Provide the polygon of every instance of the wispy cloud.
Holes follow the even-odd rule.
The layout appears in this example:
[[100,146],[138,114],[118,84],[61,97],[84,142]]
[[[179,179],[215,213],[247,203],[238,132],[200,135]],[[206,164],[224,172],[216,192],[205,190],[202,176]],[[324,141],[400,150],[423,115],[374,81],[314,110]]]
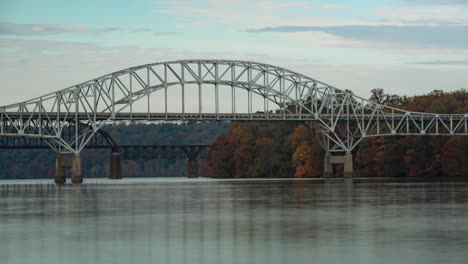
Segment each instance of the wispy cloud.
[[[351,11],[356,8],[350,6],[333,4],[319,4],[308,1],[282,1],[260,0],[227,0],[225,1],[213,0],[191,1],[171,0],[162,0],[155,12],[171,15],[177,18],[179,27],[203,27],[207,28],[217,26],[221,24],[229,26],[233,26],[248,23],[255,23],[255,25],[265,25],[275,21],[280,23],[292,20],[291,15],[298,12],[303,13],[297,19],[307,19],[317,12],[322,12],[321,19],[324,19],[324,14],[330,14],[336,11]],[[304,13],[309,14],[304,18]]]
[[[180,19],[190,19],[198,25],[203,21],[208,25],[215,23],[243,23],[248,21],[256,26],[266,26],[273,23],[278,24],[285,24],[306,25],[298,22],[327,19],[346,24],[350,20],[358,18],[363,22],[358,24],[374,23],[423,25],[432,25],[452,23],[468,25],[468,8],[457,4],[468,3],[468,0],[398,0],[407,3],[412,3],[416,5],[382,5],[370,8],[357,5],[327,4],[320,4],[309,1],[282,1],[260,0],[228,0],[224,1],[214,0],[189,1],[173,0],[161,0],[157,12],[172,15]],[[331,26],[322,24],[308,24],[316,26]],[[420,6],[425,3],[433,3],[431,5]]]
[[92,33],[99,34],[122,30],[118,27],[108,27],[94,28],[86,26],[69,26],[54,24],[23,24],[4,22],[0,22],[0,35],[52,35],[72,33]]
[[397,21],[404,24],[432,25],[451,24],[455,24],[468,25],[468,9],[457,6],[435,6],[413,7],[405,7],[384,6],[373,9],[373,12],[376,16],[387,22],[393,21]]
[[150,32],[154,31],[150,28],[146,28],[142,27],[143,28],[138,28],[134,30],[133,29],[133,33],[138,33],[146,32]]
[[413,62],[408,64],[413,64],[430,65],[468,65],[468,60],[448,60],[446,61],[429,61]]
[[[240,53],[213,51],[176,49],[172,47],[162,48],[149,48],[132,45],[104,45],[96,43],[27,39],[22,39],[15,37],[0,37],[0,78],[2,85],[1,91],[9,96],[0,96],[0,105],[12,103],[24,100],[70,86],[99,76],[130,67],[155,62],[195,58],[218,59],[233,59],[259,61],[279,65],[285,65],[284,61],[278,62],[269,55],[264,53],[254,54],[246,52]],[[292,60],[288,58],[288,63]],[[27,72],[27,78],[24,77]]]
[[464,4],[468,4],[468,0],[401,0],[400,2],[404,3],[417,4],[428,4],[445,5]]
[[435,27],[427,26],[402,26],[380,25],[372,26],[360,25],[354,26],[337,26],[327,27],[305,26],[284,26],[268,27],[253,29],[246,30],[251,33],[270,32],[288,33],[299,32],[323,32],[334,36],[352,40],[367,41],[393,44],[394,46],[429,47],[440,47],[461,48],[466,49],[468,46],[468,26],[439,26]]
[[155,36],[166,36],[177,35],[181,35],[182,33],[183,32],[169,31],[158,31],[151,28],[141,27],[129,32],[136,33],[149,33]]
[[104,27],[102,28],[94,28],[89,30],[89,32],[101,34],[102,33],[106,33],[111,32],[123,30],[119,27]]
[[154,30],[153,35],[158,36],[166,36],[179,35],[183,34],[180,32],[175,32],[175,31],[173,32],[169,31],[165,32],[155,31]]

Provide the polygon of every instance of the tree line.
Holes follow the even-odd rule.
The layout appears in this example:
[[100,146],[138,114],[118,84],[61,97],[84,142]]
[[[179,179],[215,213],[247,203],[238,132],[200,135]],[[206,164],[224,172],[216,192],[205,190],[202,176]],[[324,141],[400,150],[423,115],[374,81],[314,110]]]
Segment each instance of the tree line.
[[[242,123],[236,122],[231,124],[228,131],[216,139],[213,143],[205,174],[220,177],[322,177],[324,152],[315,135],[309,128],[302,123]],[[393,177],[400,176],[468,176],[468,137],[456,136],[449,137],[443,136],[393,136],[391,137],[377,137],[364,139],[354,151],[355,170],[357,175],[366,177],[379,176]],[[445,92],[437,90],[425,95],[409,97],[385,94],[384,89],[373,89],[369,100],[411,111],[442,113],[453,114],[468,113],[468,92],[463,89],[452,92]]]

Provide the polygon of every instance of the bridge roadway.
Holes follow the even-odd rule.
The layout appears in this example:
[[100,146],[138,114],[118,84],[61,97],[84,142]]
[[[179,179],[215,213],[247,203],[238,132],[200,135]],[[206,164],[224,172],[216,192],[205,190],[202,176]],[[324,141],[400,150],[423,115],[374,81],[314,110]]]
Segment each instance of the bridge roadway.
[[[163,120],[176,121],[180,120],[207,121],[220,120],[218,121],[247,120],[261,121],[264,120],[275,121],[290,120],[317,120],[318,117],[325,120],[330,119],[336,119],[337,115],[327,114],[320,114],[300,113],[296,114],[255,112],[255,113],[188,113],[160,113],[135,112],[131,113],[118,113],[111,119],[114,121],[142,121]],[[50,112],[46,113],[36,112],[32,113],[26,112],[5,112],[0,114],[3,120],[38,120],[42,117],[57,118],[61,120],[73,121],[77,118],[80,120],[88,120],[91,118],[97,121],[107,120],[112,116],[108,113],[87,113],[83,112],[75,113],[64,113]],[[377,119],[384,120],[390,118],[396,120],[400,120],[405,118],[409,115],[420,120],[431,120],[436,116],[439,120],[448,121],[458,121],[468,119],[468,114],[448,115],[450,114],[434,114],[411,112],[406,112],[409,114],[404,114],[385,112],[384,115],[364,114],[349,114],[351,115],[341,114],[338,116],[340,120],[351,120],[357,118],[363,120],[372,120]]]

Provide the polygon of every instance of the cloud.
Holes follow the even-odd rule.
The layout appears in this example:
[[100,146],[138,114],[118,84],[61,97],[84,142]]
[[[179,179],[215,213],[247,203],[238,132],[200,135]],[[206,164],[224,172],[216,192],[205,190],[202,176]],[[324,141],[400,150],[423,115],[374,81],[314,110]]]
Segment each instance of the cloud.
[[176,35],[180,35],[183,33],[179,32],[171,32],[169,31],[165,32],[161,32],[155,31],[154,30],[153,35],[158,36],[167,36]]
[[[199,27],[210,28],[218,26],[221,24],[226,27],[238,26],[247,23],[255,23],[255,26],[267,25],[273,21],[280,23],[290,21],[293,19],[327,19],[324,15],[332,14],[335,11],[355,11],[354,7],[342,5],[324,4],[319,4],[308,1],[293,1],[251,0],[228,0],[224,1],[214,0],[190,1],[175,0],[160,0],[158,5],[154,12],[166,14],[173,16],[177,19],[177,27]],[[320,16],[313,15],[320,12]],[[292,18],[290,14],[294,14]]]
[[265,62],[277,65],[282,65],[286,63],[273,60],[270,54],[246,52],[238,53],[231,51],[222,51],[195,49],[189,50],[170,47],[162,48],[151,48],[134,45],[106,45],[95,43],[64,41],[14,38],[10,37],[0,37],[0,79],[2,83],[0,91],[4,96],[0,96],[0,105],[8,104],[25,100],[48,93],[97,77],[119,70],[134,66],[157,62],[161,62],[174,60],[203,58],[210,59],[233,59]]
[[155,36],[163,36],[178,35],[182,34],[181,32],[171,31],[156,31],[150,28],[142,27],[143,28],[138,28],[129,32],[136,33],[149,33],[154,35]]
[[[395,5],[390,6],[380,5],[373,7],[366,7],[326,4],[320,4],[309,1],[296,1],[290,2],[286,1],[258,0],[229,0],[223,1],[211,0],[191,1],[171,0],[169,1],[162,1],[155,12],[168,14],[177,18],[177,25],[185,27],[215,27],[220,24],[224,24],[228,27],[235,25],[242,27],[266,27],[273,24],[280,25],[290,24],[304,26],[332,26],[355,25],[405,25],[434,26],[448,24],[468,25],[468,9],[452,3],[467,3],[468,0],[448,0],[452,5],[401,6]],[[443,4],[446,0],[429,0],[429,2]],[[396,0],[400,1],[417,2],[424,0]]]
[[[426,93],[436,89],[452,90],[460,88],[464,84],[468,83],[468,76],[465,69],[457,70],[441,71],[439,67],[422,67],[418,65],[404,64],[395,65],[386,61],[384,65],[366,65],[361,62],[354,64],[340,64],[338,60],[333,62],[327,61],[319,62],[300,57],[291,56],[287,53],[270,53],[262,51],[255,53],[228,51],[229,52],[178,49],[172,48],[145,48],[137,46],[102,45],[94,43],[39,40],[0,37],[0,79],[2,80],[0,106],[25,100],[61,89],[106,74],[133,66],[163,61],[196,58],[217,59],[236,59],[262,62],[283,67],[298,72],[344,89],[349,89],[362,96],[369,97],[369,91],[376,87],[383,87],[388,92],[408,95]],[[459,60],[468,60],[468,55]]]
[[400,1],[404,3],[415,4],[425,4],[444,5],[465,4],[468,4],[468,0],[402,0]]
[[96,28],[89,31],[91,32],[100,34],[101,33],[105,33],[117,31],[119,31],[122,29],[119,27],[105,27],[101,28]]
[[[0,35],[13,36],[28,36],[26,35],[35,36],[41,36],[54,35],[74,33],[85,34],[104,34],[119,31],[124,31],[124,28],[116,27],[99,27],[77,26],[67,26],[55,24],[21,24],[5,22],[0,22]],[[180,32],[166,31],[156,31],[150,28],[141,27],[134,30],[125,30],[126,31],[136,33],[150,33],[156,36],[174,35],[181,34]]]
[[468,60],[448,60],[446,61],[429,61],[413,62],[408,64],[413,64],[430,65],[468,65]]
[[389,44],[395,47],[445,47],[466,49],[468,46],[468,26],[415,26],[371,25],[357,25],[355,26],[337,26],[327,27],[305,26],[284,26],[268,27],[245,30],[250,33],[273,32],[285,33],[300,32],[321,32],[345,39]]
[[138,28],[132,31],[135,33],[150,32],[153,30],[149,28]]
[[[311,10],[313,9],[325,11],[348,10],[349,11],[356,9],[350,6],[331,4],[320,4],[308,2],[302,1],[304,2],[290,2],[282,1],[284,2],[273,1],[248,1],[249,6],[254,8],[258,10],[264,9],[271,10],[297,9],[302,9],[306,8]],[[237,1],[238,5],[241,1]],[[236,1],[233,2],[236,3]]]
[[99,34],[122,30],[118,27],[111,27],[93,28],[86,26],[67,26],[55,24],[23,24],[4,22],[0,22],[0,35],[53,35],[71,33],[92,33]]
[[413,7],[396,7],[384,6],[375,8],[373,11],[376,16],[386,21],[398,21],[404,24],[419,25],[434,25],[453,24],[468,25],[468,9],[457,6],[435,6]]

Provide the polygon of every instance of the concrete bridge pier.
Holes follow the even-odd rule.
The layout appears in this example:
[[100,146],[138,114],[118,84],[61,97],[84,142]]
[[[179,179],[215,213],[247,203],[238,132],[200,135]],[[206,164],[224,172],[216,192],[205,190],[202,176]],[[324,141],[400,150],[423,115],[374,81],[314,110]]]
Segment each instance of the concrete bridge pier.
[[79,184],[83,182],[82,167],[81,156],[79,155],[75,155],[70,158],[71,160],[71,172],[72,176],[71,179],[72,183]]
[[111,153],[110,162],[110,170],[109,179],[122,179],[121,170],[121,160],[120,153],[118,148],[113,148]]
[[334,177],[334,167],[332,163],[330,162],[331,156],[331,154],[327,152],[324,158],[324,175],[322,175],[326,178],[329,178]]
[[58,154],[57,153],[56,158],[55,175],[54,180],[56,184],[65,184],[66,181],[65,170],[64,158],[62,154]]
[[344,155],[344,177],[347,178],[351,178],[354,176],[353,163],[353,157],[351,153],[348,153]]
[[347,153],[344,155],[334,156],[330,154],[332,153],[328,153],[325,155],[324,162],[324,176],[325,178],[329,178],[334,177],[335,173],[334,172],[334,165],[337,164],[343,164],[344,166],[343,175],[345,178],[349,178],[353,177],[354,173],[353,166],[353,157],[351,153]]
[[188,162],[188,178],[197,178],[198,176],[198,160],[196,159],[189,159]]
[[56,155],[56,168],[54,180],[56,184],[62,184],[66,183],[66,179],[65,170],[66,167],[71,167],[71,183],[83,183],[82,168],[82,164],[80,155],[70,156],[67,157],[60,153]]

